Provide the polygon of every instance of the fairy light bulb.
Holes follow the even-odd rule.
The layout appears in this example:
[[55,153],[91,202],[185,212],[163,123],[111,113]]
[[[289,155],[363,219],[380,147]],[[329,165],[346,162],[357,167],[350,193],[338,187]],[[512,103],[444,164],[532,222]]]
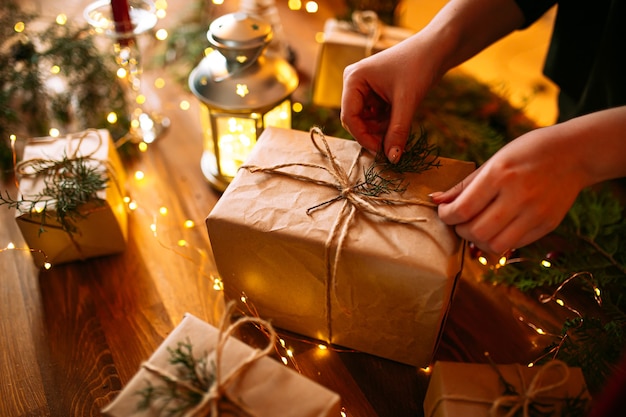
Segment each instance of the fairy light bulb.
[[184,223],[184,227],[188,229],[190,229],[194,227],[195,226],[195,222],[192,220],[186,220]]
[[545,267],[546,268],[550,268],[552,265],[550,261],[546,259],[545,259],[541,261],[541,266]]
[[478,258],[478,262],[485,266],[486,266],[488,262],[487,258],[483,256],[479,256]]
[[217,291],[222,291],[224,288],[221,278],[217,277],[213,277],[213,289]]
[[319,350],[324,351],[328,349],[328,347],[324,344],[318,344],[317,347]]
[[50,262],[45,262],[43,266],[46,270],[52,269],[51,268],[52,266]]
[[11,250],[11,249],[15,249],[15,246],[13,242],[9,242],[6,248],[6,249]]

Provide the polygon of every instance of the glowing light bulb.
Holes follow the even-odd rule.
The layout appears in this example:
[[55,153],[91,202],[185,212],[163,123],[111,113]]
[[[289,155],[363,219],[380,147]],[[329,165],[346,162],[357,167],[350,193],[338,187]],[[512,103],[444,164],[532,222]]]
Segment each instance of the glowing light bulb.
[[195,224],[193,220],[186,220],[184,223],[184,227],[188,229],[192,228],[196,225]]
[[48,270],[52,267],[51,263],[47,262],[45,262],[44,265],[43,265],[46,270]]
[[551,266],[551,262],[549,260],[545,260],[545,259],[541,261],[541,265],[546,268],[550,268]]
[[146,152],[148,149],[148,145],[147,143],[142,141],[138,144],[138,148],[140,152]]
[[15,249],[15,246],[13,242],[9,242],[6,249]]
[[143,171],[138,170],[138,171],[135,172],[134,176],[136,180],[143,180],[145,177],[145,175]]
[[483,265],[487,265],[488,261],[487,260],[484,256],[480,256],[479,258],[478,256],[478,261]]
[[163,216],[164,216],[168,214],[168,210],[165,206],[159,208],[159,213]]
[[322,344],[318,344],[318,346],[317,346],[319,350],[326,350],[329,348],[326,345]]

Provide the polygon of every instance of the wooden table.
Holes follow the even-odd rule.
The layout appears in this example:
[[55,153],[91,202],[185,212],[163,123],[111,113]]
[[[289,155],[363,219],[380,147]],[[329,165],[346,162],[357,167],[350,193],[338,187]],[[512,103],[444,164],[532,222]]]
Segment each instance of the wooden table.
[[[169,131],[137,158],[126,161],[128,194],[138,203],[138,209],[130,213],[128,248],[123,253],[64,265],[55,265],[49,270],[39,269],[41,259],[26,250],[12,211],[0,207],[0,319],[0,416],[97,416],[104,405],[111,401],[187,312],[211,323],[217,323],[223,306],[222,293],[213,288],[212,276],[217,274],[203,221],[221,195],[212,189],[201,174],[199,157],[202,151],[202,138],[195,99],[172,81],[166,87],[154,93],[162,105],[159,110],[173,120]],[[518,314],[534,310],[537,302],[513,290],[480,282],[478,263],[468,257],[465,273],[459,283],[436,359],[484,362],[483,352],[488,350],[498,363],[531,361],[550,340],[540,336],[518,320]],[[311,345],[285,333],[284,338],[294,351],[294,361],[301,373],[339,393],[348,417],[401,417],[422,415],[422,401],[427,385],[427,374],[412,367],[360,353],[329,350],[322,355]],[[560,328],[549,313],[541,318],[543,325]],[[193,103],[190,111],[181,110],[177,105],[183,98]],[[145,173],[145,178],[139,181],[132,174],[139,169]],[[183,227],[185,220],[193,220],[195,227]],[[18,250],[2,250],[12,242]],[[150,227],[156,222],[156,234]]]

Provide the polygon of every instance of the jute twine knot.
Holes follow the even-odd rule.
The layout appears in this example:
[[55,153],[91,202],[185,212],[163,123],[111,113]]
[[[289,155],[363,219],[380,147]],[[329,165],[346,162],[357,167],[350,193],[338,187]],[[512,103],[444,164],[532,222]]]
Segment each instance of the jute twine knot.
[[[215,348],[207,355],[207,363],[214,363],[215,374],[214,382],[206,392],[167,371],[148,362],[142,364],[143,368],[174,383],[178,386],[198,394],[202,397],[201,401],[185,413],[182,417],[219,417],[222,408],[229,407],[235,410],[235,415],[254,417],[254,413],[234,395],[228,392],[228,387],[237,380],[257,361],[266,356],[272,351],[277,339],[277,333],[269,322],[258,317],[242,316],[230,325],[230,321],[234,310],[235,304],[231,301],[227,305],[223,316],[221,320]],[[269,338],[266,348],[261,349],[254,349],[245,359],[223,376],[222,363],[223,351],[231,335],[240,327],[250,323],[266,328]]]

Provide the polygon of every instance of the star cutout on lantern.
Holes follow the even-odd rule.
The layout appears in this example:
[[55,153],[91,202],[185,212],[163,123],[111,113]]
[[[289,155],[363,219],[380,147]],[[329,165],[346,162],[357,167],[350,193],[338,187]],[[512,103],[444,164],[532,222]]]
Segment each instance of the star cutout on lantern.
[[246,84],[237,84],[236,89],[236,94],[243,98],[244,97],[249,93],[249,92],[248,88]]

